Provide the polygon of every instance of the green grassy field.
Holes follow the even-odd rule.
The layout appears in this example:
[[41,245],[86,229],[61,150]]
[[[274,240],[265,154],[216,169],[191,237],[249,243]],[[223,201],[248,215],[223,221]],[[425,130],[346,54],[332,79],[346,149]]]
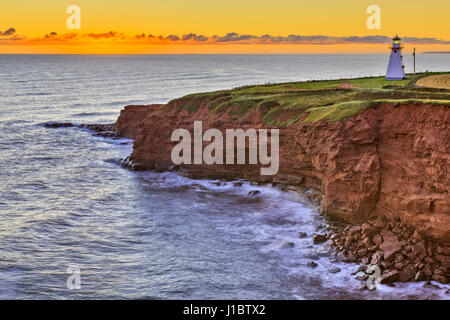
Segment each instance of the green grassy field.
[[227,113],[234,118],[244,117],[250,111],[258,107],[266,124],[277,126],[287,126],[298,123],[298,119],[307,113],[302,122],[313,122],[321,120],[338,121],[353,115],[368,107],[373,106],[382,101],[395,102],[409,102],[450,104],[450,90],[422,88],[414,86],[416,81],[427,76],[447,73],[423,73],[418,75],[413,79],[407,79],[399,81],[388,81],[383,77],[374,77],[351,79],[297,82],[239,87],[231,90],[226,90],[189,95],[172,101],[176,102],[191,113],[196,111],[200,103],[207,101],[208,109],[212,112]]

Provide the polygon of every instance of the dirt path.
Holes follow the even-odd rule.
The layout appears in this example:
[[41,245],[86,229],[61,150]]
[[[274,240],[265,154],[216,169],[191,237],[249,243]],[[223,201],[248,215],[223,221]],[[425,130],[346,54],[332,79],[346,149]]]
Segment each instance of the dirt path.
[[441,75],[434,75],[423,78],[418,80],[416,83],[417,86],[434,88],[449,89],[450,89],[450,74],[445,74]]

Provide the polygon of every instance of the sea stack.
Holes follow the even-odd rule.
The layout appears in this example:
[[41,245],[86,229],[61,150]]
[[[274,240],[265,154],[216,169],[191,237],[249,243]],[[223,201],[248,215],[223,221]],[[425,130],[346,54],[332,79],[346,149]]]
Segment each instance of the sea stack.
[[402,58],[403,58],[401,50],[402,49],[400,41],[401,40],[398,35],[393,38],[393,44],[391,48],[391,53],[387,71],[386,76],[386,80],[401,80],[405,78],[404,67]]

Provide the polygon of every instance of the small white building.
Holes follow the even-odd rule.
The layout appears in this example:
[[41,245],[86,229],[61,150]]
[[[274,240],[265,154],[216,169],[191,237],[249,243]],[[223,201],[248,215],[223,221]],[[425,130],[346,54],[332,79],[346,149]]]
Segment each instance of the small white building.
[[393,44],[391,48],[391,53],[387,71],[386,76],[386,80],[401,80],[405,78],[405,74],[404,70],[405,68],[403,64],[403,59],[401,43],[400,44],[401,39],[397,36],[393,38]]

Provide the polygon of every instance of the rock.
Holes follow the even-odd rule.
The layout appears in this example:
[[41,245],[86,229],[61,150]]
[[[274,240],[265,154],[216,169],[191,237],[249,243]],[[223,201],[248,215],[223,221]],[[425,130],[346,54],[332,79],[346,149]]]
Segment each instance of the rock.
[[369,263],[369,259],[366,257],[365,257],[361,259],[361,263],[363,264],[367,264],[366,265]]
[[346,237],[345,240],[345,247],[349,247],[352,243],[354,241],[352,235],[351,237],[350,235]]
[[319,259],[319,257],[315,251],[313,250],[310,250],[306,251],[303,255],[303,257],[310,259],[317,260]]
[[329,272],[334,274],[339,272],[342,270],[338,267],[334,267],[334,268],[329,269]]
[[447,284],[449,283],[447,277],[446,277],[442,275],[434,274],[432,278],[433,280],[443,284]]
[[373,244],[369,237],[365,237],[362,242],[362,244],[363,244],[365,248],[369,248],[373,246]]
[[431,277],[433,273],[431,267],[429,265],[425,265],[423,269],[424,274],[427,278]]
[[307,233],[305,232],[299,232],[298,235],[299,238],[306,238],[307,237]]
[[402,249],[402,245],[401,244],[398,240],[397,236],[392,233],[393,232],[387,231],[383,237],[384,242],[380,245],[380,249],[383,250],[384,254],[384,258],[385,260],[389,260],[391,256]]
[[282,244],[281,248],[285,249],[290,248],[291,248],[295,247],[295,243],[291,242],[286,242]]
[[361,230],[362,234],[370,238],[374,236],[374,235],[378,233],[378,229],[367,223],[363,223],[361,227]]
[[378,251],[372,255],[372,258],[370,263],[373,265],[378,265],[381,261],[383,254],[381,251]]
[[345,256],[343,252],[338,252],[336,256],[337,260],[342,262],[346,262],[347,261],[347,257]]
[[426,250],[425,245],[422,241],[420,242],[419,242],[414,245],[413,244],[412,250],[415,256],[420,260],[424,259],[427,255],[427,251]]
[[397,263],[399,262],[395,263],[394,267],[398,270],[401,271],[403,269],[404,265],[401,263]]
[[385,235],[389,233],[392,234],[392,232],[390,232],[388,228],[383,228],[380,232],[379,234],[384,238]]
[[413,261],[415,257],[414,253],[412,252],[408,252],[406,255],[408,260],[409,260]]
[[241,187],[243,184],[243,182],[238,181],[240,182],[235,182],[234,181],[233,186],[237,187]]
[[383,239],[383,242],[398,242],[398,236],[396,235],[391,231],[385,231],[387,229],[382,229],[386,232],[383,232],[379,234],[382,235]]
[[380,264],[380,266],[381,266],[383,270],[389,270],[391,266],[391,264],[390,263],[386,261],[382,261]]
[[436,251],[437,254],[441,254],[443,255],[450,256],[450,247],[437,246]]
[[414,278],[415,281],[421,281],[425,279],[425,275],[424,272],[419,270],[419,272],[418,270]]
[[389,284],[395,281],[399,278],[400,275],[398,271],[396,270],[392,270],[382,275],[380,279],[380,283],[385,284]]
[[352,235],[353,235],[360,232],[361,230],[361,226],[353,226],[349,229],[349,233]]
[[439,263],[442,268],[449,269],[450,267],[450,257],[448,256],[440,255],[436,255],[436,260],[440,262]]
[[321,234],[318,234],[314,235],[313,239],[313,243],[316,244],[322,243],[324,242],[328,240],[326,239],[328,239],[326,235]]
[[429,281],[428,281],[422,286],[425,288],[440,289],[442,289],[438,286],[433,284]]
[[422,240],[422,236],[420,234],[417,229],[416,229],[413,234],[412,236],[413,238],[418,240]]
[[325,248],[320,249],[316,250],[315,249],[316,254],[320,257],[326,257],[330,255],[330,250]]
[[415,275],[416,271],[415,267],[412,265],[406,265],[400,272],[399,279],[397,279],[401,282],[407,282],[413,280]]
[[424,260],[424,262],[430,264],[434,264],[434,262],[433,258],[429,257],[426,257]]
[[247,195],[254,196],[261,193],[261,192],[257,190],[254,190],[247,193],[249,194]]
[[386,220],[384,216],[383,215],[379,215],[376,220],[373,224],[374,227],[382,229],[383,228],[386,226]]
[[372,240],[374,244],[378,245],[378,246],[382,244],[383,240],[382,236],[378,234],[374,235]]
[[44,124],[44,127],[50,128],[54,128],[69,127],[73,127],[74,125],[75,124],[64,122],[63,123],[57,122],[49,122]]
[[350,251],[348,254],[347,259],[348,262],[356,262],[357,260],[357,259],[354,254]]
[[309,261],[307,264],[308,267],[313,268],[313,269],[317,267],[318,265],[317,263],[313,261]]

